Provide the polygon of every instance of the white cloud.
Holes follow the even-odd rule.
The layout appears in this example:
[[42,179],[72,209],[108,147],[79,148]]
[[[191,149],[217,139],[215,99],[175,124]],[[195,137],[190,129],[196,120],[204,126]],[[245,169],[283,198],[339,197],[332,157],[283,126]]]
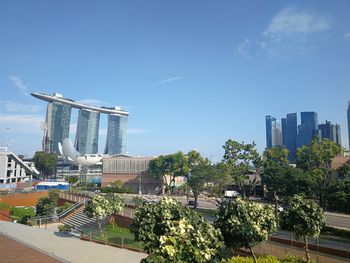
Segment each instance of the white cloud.
[[246,37],[242,42],[237,45],[236,49],[236,53],[242,55],[245,59],[250,59],[255,55],[262,55],[270,58],[279,57],[288,57],[292,55],[309,53],[316,49],[318,49],[321,44],[323,34],[331,29],[331,17],[327,15],[317,13],[303,10],[293,7],[287,7],[276,14],[271,20],[267,27],[257,37],[250,39]]
[[29,91],[27,87],[24,83],[22,79],[18,77],[14,76],[10,76],[10,78],[14,86],[16,86],[22,94],[23,95],[29,96],[27,95],[29,95]]
[[12,101],[7,101],[0,101],[0,106],[5,112],[9,112],[13,113],[13,112],[32,113],[37,112],[43,110],[43,108],[42,106],[34,105],[27,105]]
[[241,54],[241,55],[247,59],[251,59],[251,55],[250,57],[249,52],[250,48],[251,50],[252,44],[248,38],[246,36],[242,42],[237,45],[237,50],[236,48],[237,53]]
[[175,81],[182,79],[184,78],[181,76],[174,76],[176,77],[172,77],[170,78],[164,79],[152,85],[153,87],[163,85],[163,84]]
[[301,11],[293,7],[289,7],[284,9],[275,16],[267,28],[262,34],[262,36],[278,41],[287,38],[291,38],[297,36],[319,32],[326,31],[331,28],[330,17],[326,15],[319,15],[304,11]]
[[0,127],[3,127],[4,131],[6,128],[6,132],[11,133],[32,134],[42,134],[41,127],[41,123],[44,121],[42,116],[36,115],[32,115],[10,114],[0,114]]

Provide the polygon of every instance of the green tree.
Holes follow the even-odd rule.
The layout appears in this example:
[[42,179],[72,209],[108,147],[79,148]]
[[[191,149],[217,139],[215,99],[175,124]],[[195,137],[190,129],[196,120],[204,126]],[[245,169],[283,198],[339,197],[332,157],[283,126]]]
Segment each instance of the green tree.
[[43,177],[45,179],[48,175],[55,174],[57,162],[57,154],[53,153],[48,153],[40,151],[37,151],[34,156],[33,158],[35,166],[40,172],[40,173]]
[[329,186],[327,193],[327,207],[334,211],[346,213],[350,213],[350,179],[346,179],[344,180],[337,180]]
[[266,185],[267,191],[273,194],[273,199],[275,203],[275,212],[277,215],[277,210],[279,198],[280,195],[285,193],[286,186],[288,183],[286,176],[286,171],[287,173],[289,167],[288,156],[288,150],[282,146],[274,147],[265,150],[263,154],[263,171],[261,176],[263,184]]
[[296,161],[297,167],[304,171],[309,173],[315,178],[317,195],[319,201],[319,205],[323,208],[325,207],[325,193],[327,189],[331,182],[335,179],[333,170],[331,167],[332,159],[341,152],[341,147],[332,141],[327,139],[319,140],[319,138],[313,138],[311,145],[302,147],[297,149],[296,157]]
[[344,178],[349,175],[350,171],[350,164],[346,163],[345,164],[338,168],[337,171],[338,176]]
[[222,247],[222,238],[220,232],[214,228],[211,224],[206,221],[195,211],[184,206],[178,202],[168,197],[165,197],[157,203],[142,204],[136,211],[134,222],[132,223],[131,230],[135,235],[135,239],[144,243],[145,251],[150,255],[141,262],[212,262],[214,258],[220,251]]
[[236,141],[230,139],[230,140],[226,141],[223,147],[225,152],[224,151],[223,161],[229,166],[232,178],[237,185],[244,198],[246,194],[244,185],[245,185],[246,174],[247,175],[253,166],[258,173],[261,168],[261,159],[259,154],[257,151],[255,143],[249,144],[245,144],[244,142],[240,143]]
[[106,198],[107,198],[110,204],[110,212],[112,216],[113,223],[113,227],[114,229],[114,225],[115,215],[116,215],[122,212],[124,207],[124,198],[120,195],[112,193],[108,194]]
[[36,216],[52,216],[55,212],[55,205],[52,200],[48,197],[40,197],[36,205]]
[[220,163],[213,164],[211,168],[211,177],[209,182],[206,188],[210,195],[216,198],[217,202],[219,203],[223,196],[223,193],[227,186],[231,184],[232,182],[230,171],[228,165],[222,162],[218,162]]
[[294,237],[298,239],[303,239],[305,243],[305,250],[306,258],[307,262],[311,262],[310,261],[308,246],[308,242],[307,238],[310,237],[317,238],[319,235],[321,230],[325,223],[325,220],[323,210],[315,202],[307,200],[300,196],[296,195],[289,199],[281,215],[281,224],[282,228],[293,233]]
[[167,193],[170,194],[174,188],[175,180],[176,176],[187,176],[189,169],[188,165],[187,158],[181,151],[177,152],[178,153],[167,155],[162,155],[154,159],[149,162],[148,174],[153,177],[157,179],[162,180],[165,187]]
[[206,190],[206,187],[210,182],[212,178],[213,171],[213,167],[209,164],[200,164],[198,165],[193,167],[191,172],[191,176],[187,179],[187,184],[192,191],[192,192],[194,196],[194,209],[197,209],[198,197],[202,192]]
[[102,220],[104,219],[113,212],[110,200],[109,200],[102,195],[100,195],[94,194],[91,199],[89,199],[85,207],[84,212],[89,218],[95,218],[102,237],[105,235],[103,235],[102,226]]
[[243,247],[250,250],[255,262],[257,262],[256,257],[252,248],[259,243],[267,240],[270,234],[277,229],[277,219],[270,204],[264,206],[260,204],[240,199],[242,198],[238,198],[234,201],[226,202],[222,202],[216,213],[214,225],[221,230],[226,246],[236,249]]

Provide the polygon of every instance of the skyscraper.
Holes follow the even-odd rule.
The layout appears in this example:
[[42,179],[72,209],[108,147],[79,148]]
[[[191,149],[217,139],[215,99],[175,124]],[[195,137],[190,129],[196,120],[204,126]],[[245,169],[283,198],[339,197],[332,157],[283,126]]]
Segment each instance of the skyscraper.
[[118,154],[126,154],[127,124],[128,119],[127,116],[123,116],[114,114],[110,114],[108,117],[108,127],[106,143],[105,149],[104,153],[107,154],[113,155]]
[[[53,101],[53,102],[48,103],[47,109],[46,120],[44,124],[43,150],[47,152],[59,154],[58,143],[63,141],[63,139],[69,137],[69,132],[71,112],[71,106],[58,102]],[[59,94],[55,94],[55,96],[63,96]]]
[[296,144],[297,148],[302,146],[311,144],[312,139],[316,136],[321,135],[319,134],[318,125],[318,120],[317,113],[315,112],[301,112],[301,123],[298,127],[298,131],[297,140]]
[[348,138],[349,142],[348,140],[349,146],[349,151],[350,149],[350,100],[348,103],[347,115],[348,129]]
[[281,133],[281,129],[279,121],[275,118],[269,115],[265,117],[266,127],[266,147],[269,148],[273,147],[274,146],[281,145],[282,143]]
[[328,122],[327,119],[325,124],[319,124],[318,127],[321,133],[321,138],[324,139],[326,138],[333,141],[340,146],[341,146],[341,141],[340,126],[337,124],[332,124],[329,120]]
[[75,141],[75,146],[76,150],[82,154],[98,154],[98,142],[100,114],[100,112],[84,109],[79,110],[77,129]]
[[297,113],[289,113],[291,114],[287,114],[286,121],[284,121],[285,123],[285,131],[283,131],[283,134],[285,134],[285,139],[283,139],[285,145],[289,152],[288,155],[288,160],[292,162],[293,162],[295,158],[296,148],[297,128]]

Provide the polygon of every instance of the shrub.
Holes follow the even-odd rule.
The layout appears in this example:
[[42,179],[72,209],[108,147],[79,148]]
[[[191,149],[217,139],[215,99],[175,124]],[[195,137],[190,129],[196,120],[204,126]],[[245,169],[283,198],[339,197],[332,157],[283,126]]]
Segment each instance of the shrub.
[[[254,259],[252,257],[248,257],[237,256],[233,257],[227,262],[230,263],[254,263]],[[281,261],[275,257],[270,255],[266,256],[262,256],[257,258],[257,262],[260,263],[281,263]]]
[[59,225],[58,228],[59,232],[70,232],[72,228],[70,227],[72,226],[64,225]]
[[20,207],[12,207],[10,211],[10,217],[14,222],[15,220],[19,223],[23,224],[27,224],[28,220],[33,219],[35,216],[35,212],[32,208],[28,207],[18,208]]
[[58,207],[57,207],[56,211],[58,215],[59,214],[73,205],[72,203],[66,202],[64,204]]

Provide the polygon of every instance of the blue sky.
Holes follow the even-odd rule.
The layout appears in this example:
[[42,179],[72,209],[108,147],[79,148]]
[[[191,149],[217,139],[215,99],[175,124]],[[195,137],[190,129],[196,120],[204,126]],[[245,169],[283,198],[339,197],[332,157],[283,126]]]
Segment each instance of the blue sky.
[[[326,120],[341,124],[343,145],[348,146],[346,115],[347,102],[350,98],[350,32],[349,1],[192,1],[44,1],[36,0],[30,1],[2,0],[0,4],[0,145],[8,144],[10,149],[18,154],[31,155],[41,148],[42,131],[39,124],[45,120],[46,103],[31,97],[29,92],[62,93],[65,97],[105,106],[119,105],[129,111],[128,152],[132,155],[156,155],[195,149],[215,161],[221,160],[223,153],[222,146],[228,138],[246,142],[255,141],[261,152],[265,146],[265,129],[264,116],[270,114],[279,118],[290,112],[317,111],[320,123]],[[100,151],[104,146],[107,119],[101,118]],[[74,131],[77,112],[73,112],[72,129]]]

